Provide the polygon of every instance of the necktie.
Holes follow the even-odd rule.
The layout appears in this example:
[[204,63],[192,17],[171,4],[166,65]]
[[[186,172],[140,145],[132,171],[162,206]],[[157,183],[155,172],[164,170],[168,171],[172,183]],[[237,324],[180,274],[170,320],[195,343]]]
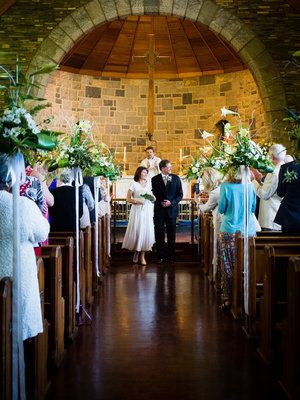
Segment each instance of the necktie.
[[163,175],[163,179],[165,186],[167,186],[167,182],[168,176],[167,175]]

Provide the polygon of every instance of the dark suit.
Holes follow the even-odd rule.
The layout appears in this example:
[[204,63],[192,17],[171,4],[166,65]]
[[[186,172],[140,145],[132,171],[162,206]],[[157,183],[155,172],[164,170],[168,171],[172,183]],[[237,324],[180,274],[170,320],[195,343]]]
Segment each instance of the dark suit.
[[[282,226],[283,233],[285,230],[286,233],[293,234],[300,234],[300,164],[296,164],[295,161],[288,163],[281,166],[279,173],[277,192],[278,196],[283,197],[282,201],[279,208],[274,221]],[[288,168],[289,172],[294,171],[298,173],[298,177],[290,182],[283,182],[284,175]]]
[[[61,186],[56,188],[51,191],[54,197],[54,203],[53,207],[49,207],[50,225],[50,230],[54,232],[76,232],[76,217],[75,194],[75,187],[71,186]],[[79,219],[83,213],[83,200],[82,195],[79,190]]]
[[[173,259],[175,251],[176,219],[178,214],[178,204],[181,200],[183,196],[182,186],[180,178],[176,175],[172,174],[169,175],[170,179],[165,186],[161,173],[152,178],[152,191],[156,199],[154,207],[154,214],[155,234],[157,253],[158,259],[164,258]],[[169,200],[173,204],[169,207],[164,207],[160,204],[164,200]],[[165,225],[167,232],[167,252],[165,249]]]

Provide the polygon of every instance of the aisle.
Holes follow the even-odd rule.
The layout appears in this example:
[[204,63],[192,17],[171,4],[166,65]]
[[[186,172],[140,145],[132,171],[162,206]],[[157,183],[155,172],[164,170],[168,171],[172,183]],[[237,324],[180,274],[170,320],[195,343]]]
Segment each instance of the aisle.
[[53,382],[49,399],[132,400],[162,400],[251,399],[282,398],[279,388],[271,379],[256,353],[254,344],[248,341],[242,332],[240,324],[234,321],[229,315],[218,309],[216,296],[206,278],[202,274],[197,264],[186,265],[178,263],[172,266],[157,266],[153,264],[146,267],[135,267],[131,265],[111,265],[105,281],[94,303],[92,326],[82,326],[76,339],[68,348],[66,357]]

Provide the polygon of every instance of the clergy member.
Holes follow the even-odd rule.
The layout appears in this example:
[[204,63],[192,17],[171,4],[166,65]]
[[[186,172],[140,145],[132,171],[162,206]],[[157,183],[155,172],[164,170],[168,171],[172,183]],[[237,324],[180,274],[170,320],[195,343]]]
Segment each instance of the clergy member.
[[147,157],[141,162],[141,166],[147,168],[148,172],[148,180],[151,182],[152,177],[160,173],[159,166],[161,159],[153,155],[155,154],[153,146],[149,146],[145,149]]

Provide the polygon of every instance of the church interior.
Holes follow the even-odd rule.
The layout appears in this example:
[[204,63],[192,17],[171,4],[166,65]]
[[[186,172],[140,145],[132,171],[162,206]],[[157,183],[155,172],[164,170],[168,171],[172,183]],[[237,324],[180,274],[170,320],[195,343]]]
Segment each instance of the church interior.
[[[88,226],[73,233],[50,231],[48,245],[43,246],[37,261],[43,325],[43,333],[24,342],[24,354],[14,347],[12,331],[14,291],[12,281],[2,278],[0,286],[1,322],[1,399],[68,399],[131,400],[300,399],[300,250],[300,235],[281,235],[271,228],[263,229],[254,237],[235,236],[235,259],[230,307],[222,303],[215,270],[216,247],[213,214],[200,210],[195,199],[197,177],[185,179],[186,172],[208,144],[214,146],[224,140],[224,123],[243,124],[256,143],[281,144],[296,161],[300,150],[289,138],[289,116],[300,118],[300,2],[294,0],[0,0],[0,115],[6,107],[3,89],[7,82],[7,71],[13,71],[18,58],[26,77],[43,67],[58,65],[51,73],[36,75],[32,91],[34,98],[43,99],[49,105],[36,116],[38,127],[51,115],[49,129],[71,137],[70,127],[83,120],[89,122],[94,141],[104,144],[123,175],[105,183],[109,188],[105,213]],[[148,148],[154,148],[155,156],[172,164],[172,174],[179,176],[183,190],[180,200],[174,258],[159,264],[156,245],[146,256],[147,264],[132,262],[133,252],[121,247],[134,201],[129,205],[127,193]],[[25,371],[12,360],[17,357],[25,362]],[[294,193],[300,211],[299,182]],[[204,131],[216,140],[205,139]],[[5,153],[0,136],[0,153]],[[36,101],[28,97],[28,105]]]

